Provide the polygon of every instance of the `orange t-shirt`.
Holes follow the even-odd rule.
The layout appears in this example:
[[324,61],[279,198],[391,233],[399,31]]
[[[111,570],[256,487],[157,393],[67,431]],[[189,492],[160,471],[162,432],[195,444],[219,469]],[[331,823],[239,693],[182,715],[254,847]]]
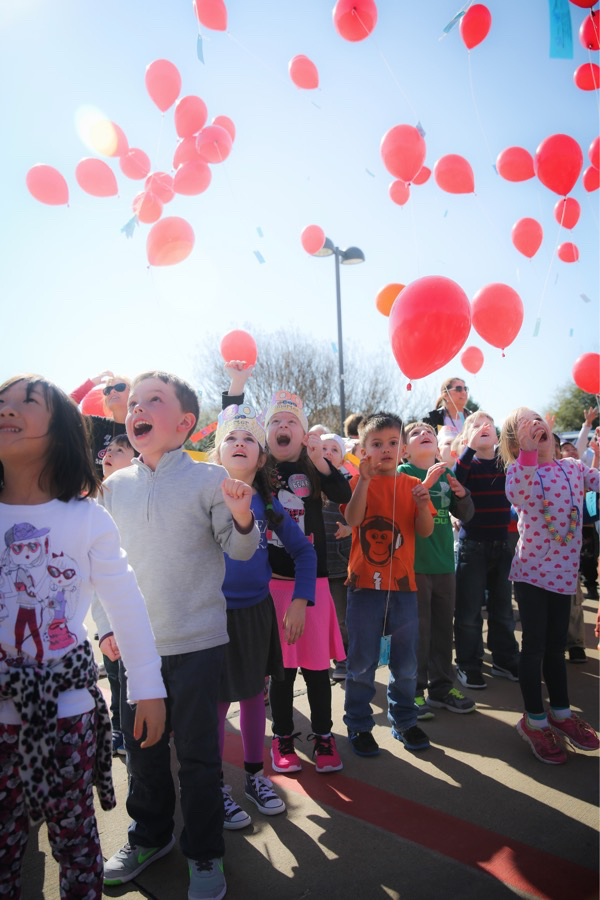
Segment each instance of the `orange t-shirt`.
[[[352,545],[349,561],[347,584],[357,588],[400,591],[416,591],[414,569],[416,505],[411,490],[420,483],[420,479],[404,474],[394,476],[374,476],[369,483],[365,516],[360,526],[353,528]],[[349,481],[354,492],[359,476],[355,476]],[[345,504],[339,508],[344,512]]]

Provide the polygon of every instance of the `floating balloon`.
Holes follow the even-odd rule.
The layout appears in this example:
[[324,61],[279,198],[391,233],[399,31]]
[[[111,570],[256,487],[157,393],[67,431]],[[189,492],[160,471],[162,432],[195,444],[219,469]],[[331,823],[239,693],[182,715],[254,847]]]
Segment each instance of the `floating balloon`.
[[196,151],[199,157],[206,162],[213,163],[218,163],[222,162],[229,156],[232,146],[232,140],[228,131],[220,126],[216,125],[209,125],[202,129],[196,138]]
[[104,197],[115,196],[118,191],[117,181],[113,172],[107,163],[95,158],[85,158],[78,163],[75,172],[76,179],[80,187],[87,193],[93,196],[100,197]]
[[579,388],[586,393],[592,394],[596,396],[600,394],[600,354],[591,352],[584,354],[577,359],[573,365],[572,374],[574,381]]
[[40,202],[49,205],[63,205],[68,203],[69,197],[67,182],[59,171],[51,166],[43,164],[36,164],[28,171],[26,177],[26,185],[32,196]]
[[583,175],[583,184],[586,191],[592,192],[598,189],[600,182],[600,171],[593,166],[589,166],[585,171]]
[[193,249],[195,238],[193,230],[187,221],[178,217],[167,217],[157,222],[149,231],[146,245],[148,262],[152,266],[167,266],[176,264],[187,258]]
[[577,6],[581,8],[591,8],[598,0],[570,0],[570,2]]
[[557,222],[567,229],[572,229],[578,222],[580,215],[580,205],[577,200],[571,197],[567,197],[559,200],[555,205],[554,210],[554,215]]
[[496,162],[496,168],[499,174],[505,179],[512,182],[519,182],[527,180],[534,177],[535,173],[533,159],[531,155],[526,149],[517,146],[504,149],[498,156]]
[[145,152],[137,148],[130,148],[127,153],[120,157],[119,162],[120,167],[124,175],[133,180],[140,180],[144,178],[149,174],[151,167],[151,163],[149,158]]
[[590,145],[588,152],[588,157],[591,163],[596,169],[600,170],[600,137],[596,137]]
[[481,4],[475,4],[469,8],[460,21],[460,26],[459,26],[461,37],[466,46],[469,50],[481,43],[488,35],[491,25],[491,15],[487,7]]
[[145,191],[151,193],[163,203],[167,203],[171,201],[174,195],[173,182],[173,178],[169,174],[162,172],[154,172],[147,176],[145,183]]
[[463,366],[469,373],[476,374],[481,368],[484,361],[484,356],[482,351],[476,346],[469,346],[462,353],[460,359]]
[[319,85],[319,78],[318,71],[314,63],[307,57],[303,55],[298,55],[290,60],[288,67],[290,78],[297,87],[303,89],[316,89]]
[[401,180],[396,180],[389,185],[388,193],[392,201],[402,207],[410,198],[410,187]]
[[230,118],[224,115],[221,115],[216,117],[212,120],[212,124],[219,126],[225,129],[230,135],[232,142],[235,140],[236,132],[235,124],[233,122]]
[[413,178],[412,183],[414,185],[420,185],[426,183],[429,179],[431,175],[431,170],[426,166],[422,166],[422,167],[415,177]]
[[136,196],[133,201],[132,208],[139,221],[146,224],[151,224],[159,220],[163,209],[161,201],[151,193],[144,191]]
[[600,24],[598,18],[598,10],[592,10],[589,15],[584,18],[579,30],[579,38],[582,45],[587,49],[592,51],[596,51],[600,50],[599,31]]
[[173,159],[173,167],[175,170],[182,164],[199,158],[196,148],[196,136],[182,139],[178,144]]
[[222,31],[226,31],[227,27],[227,10],[223,0],[194,0],[193,5],[199,23],[205,27],[213,30]]
[[198,133],[204,126],[206,122],[208,113],[206,105],[202,99],[194,95],[190,95],[177,100],[175,107],[174,117],[176,132],[180,138],[190,137]]
[[539,180],[549,189],[562,196],[569,194],[577,181],[583,164],[583,154],[580,146],[572,137],[562,134],[557,134],[547,138],[541,142],[536,151],[536,169]]
[[234,330],[223,336],[220,345],[220,350],[222,357],[226,363],[234,360],[245,361],[244,369],[256,365],[257,355],[257,347],[254,338],[248,333],[242,330]]
[[204,192],[209,186],[211,181],[212,175],[210,168],[206,162],[197,158],[197,159],[184,163],[177,169],[173,181],[173,186],[175,193],[183,195],[197,195]]
[[439,187],[444,191],[455,194],[474,193],[474,178],[472,169],[468,161],[459,155],[454,154],[450,154],[440,158],[435,164],[433,170],[434,178]]
[[301,242],[304,249],[309,254],[313,255],[323,248],[326,238],[323,228],[317,225],[309,225],[304,228],[301,234]]
[[119,157],[128,151],[129,148],[128,141],[124,132],[116,123],[110,122],[109,124],[111,131],[109,143],[111,145],[106,148],[106,155],[110,157]]
[[179,95],[181,88],[181,76],[176,66],[168,60],[159,59],[148,65],[146,69],[145,80],[147,91],[155,104],[163,113],[171,107]]
[[566,263],[572,263],[578,261],[579,257],[579,251],[577,246],[571,242],[565,242],[560,245],[557,250],[557,254],[560,260]]
[[380,151],[385,167],[395,177],[409,184],[422,169],[426,153],[426,145],[424,139],[415,127],[403,124],[395,126],[388,131],[381,140]]
[[599,89],[600,85],[600,67],[595,63],[584,63],[576,69],[573,76],[575,85],[580,89],[586,91],[594,91]]
[[85,395],[80,404],[81,410],[84,415],[94,415],[104,417],[106,417],[103,400],[104,396],[102,392],[103,388],[103,384],[95,387]]
[[523,303],[516,291],[506,284],[498,283],[492,283],[480,289],[475,295],[472,302],[472,318],[473,326],[479,335],[488,343],[503,350],[512,343],[519,332],[522,325],[524,313]]
[[387,317],[389,316],[394,303],[396,299],[405,286],[399,283],[391,283],[382,288],[378,293],[376,297],[376,308],[381,314]]
[[532,218],[522,218],[513,225],[512,232],[512,242],[516,249],[526,257],[531,258],[536,254],[542,242],[543,236],[543,231],[542,227],[538,221]]
[[377,8],[374,0],[338,0],[333,11],[333,22],[336,30],[341,37],[351,42],[361,41],[370,35],[377,22]]
[[425,276],[407,285],[394,302],[389,319],[389,333],[393,354],[402,372],[409,378],[425,377],[443,366],[453,358],[463,345],[470,331],[471,316],[468,298],[460,286],[450,279],[440,276]]

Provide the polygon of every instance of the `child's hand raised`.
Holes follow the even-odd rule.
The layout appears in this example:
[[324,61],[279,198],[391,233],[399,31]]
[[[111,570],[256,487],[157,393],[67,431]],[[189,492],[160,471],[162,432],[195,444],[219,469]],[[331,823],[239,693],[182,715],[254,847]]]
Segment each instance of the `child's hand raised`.
[[466,495],[466,489],[451,472],[447,472],[447,480],[450,487],[452,491],[458,499],[464,498]]
[[145,725],[146,731],[146,737],[141,746],[142,749],[149,747],[157,743],[164,733],[166,716],[165,704],[163,699],[149,699],[138,701],[136,709],[133,734],[136,740],[140,740],[143,734]]
[[250,524],[252,520],[252,514],[250,509],[253,492],[251,487],[244,482],[236,479],[229,478],[225,478],[221,486],[224,501],[236,522],[243,528],[247,528]]
[[225,363],[224,367],[230,378],[230,384],[228,392],[231,395],[238,395],[244,393],[245,386],[247,382],[254,370],[254,366],[247,366],[246,362],[242,360],[232,360]]
[[373,461],[371,456],[361,457],[359,465],[359,476],[363,481],[368,482],[373,477],[380,473],[380,463],[375,464]]
[[548,425],[539,419],[528,419],[517,426],[517,439],[520,449],[527,452],[539,449],[539,445],[544,435],[550,440],[551,434]]
[[306,447],[309,458],[315,465],[323,460],[323,443],[319,435],[309,432],[304,435],[302,442]]
[[428,490],[437,482],[444,472],[448,472],[448,468],[445,462],[440,462],[435,464],[428,469],[426,477],[422,482],[424,487]]
[[490,422],[486,421],[481,424],[471,429],[467,445],[470,449],[477,450],[477,441],[480,436],[489,436],[494,431],[493,426]]
[[428,489],[425,487],[424,483],[420,483],[412,489],[412,495],[418,508],[424,507],[428,508],[430,500]]

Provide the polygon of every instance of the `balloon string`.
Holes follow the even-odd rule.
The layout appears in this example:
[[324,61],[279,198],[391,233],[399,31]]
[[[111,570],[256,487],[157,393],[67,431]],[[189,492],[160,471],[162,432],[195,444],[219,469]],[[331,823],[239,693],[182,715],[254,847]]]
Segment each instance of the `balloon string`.
[[590,209],[592,217],[594,220],[597,230],[599,226],[599,222],[596,213],[595,205],[592,201],[592,193],[585,190],[586,201]]
[[505,236],[500,231],[498,227],[496,222],[492,219],[484,204],[482,203],[481,199],[477,193],[473,193],[480,210],[483,214],[488,223],[496,234],[496,236],[499,240],[504,241]]
[[596,96],[596,104],[600,111],[600,97],[598,94],[598,90],[600,86],[598,85],[595,74],[594,63],[591,52],[588,47],[588,61],[590,66],[590,70],[594,86],[594,92]]
[[[416,110],[410,99],[402,87],[391,66],[380,47],[378,42],[372,34],[373,40],[373,45],[379,55],[391,78],[403,98],[409,106],[416,121],[420,121]],[[352,14],[356,15],[368,34],[366,27],[354,9]]]
[[409,210],[409,215],[411,220],[410,224],[412,235],[414,254],[414,258],[416,259],[417,267],[417,276],[420,277],[421,269],[419,248],[417,238],[417,229],[415,225],[415,216],[412,203],[408,202]]
[[476,99],[472,72],[471,59],[471,53],[469,50],[467,54],[468,62],[468,69],[471,97],[476,117],[483,139],[491,165],[495,167],[495,160],[485,131],[483,125]]
[[562,226],[559,222],[553,250],[550,259],[550,261],[542,289],[539,306],[537,312],[537,321],[540,321],[542,309],[544,302],[550,276],[556,255],[561,233]]

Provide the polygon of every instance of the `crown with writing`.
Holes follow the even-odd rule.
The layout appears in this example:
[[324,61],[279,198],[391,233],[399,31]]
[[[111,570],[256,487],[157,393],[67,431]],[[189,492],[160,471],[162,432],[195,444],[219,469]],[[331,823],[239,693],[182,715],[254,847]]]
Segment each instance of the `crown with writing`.
[[284,390],[281,390],[274,393],[265,414],[265,428],[276,413],[283,412],[291,413],[296,416],[302,425],[305,432],[308,430],[308,421],[303,409],[303,404],[301,398],[296,395]]
[[245,430],[254,436],[263,450],[265,448],[266,442],[264,422],[262,414],[257,413],[253,406],[247,404],[227,406],[218,416],[215,440],[215,446],[219,446],[228,433],[237,430]]

